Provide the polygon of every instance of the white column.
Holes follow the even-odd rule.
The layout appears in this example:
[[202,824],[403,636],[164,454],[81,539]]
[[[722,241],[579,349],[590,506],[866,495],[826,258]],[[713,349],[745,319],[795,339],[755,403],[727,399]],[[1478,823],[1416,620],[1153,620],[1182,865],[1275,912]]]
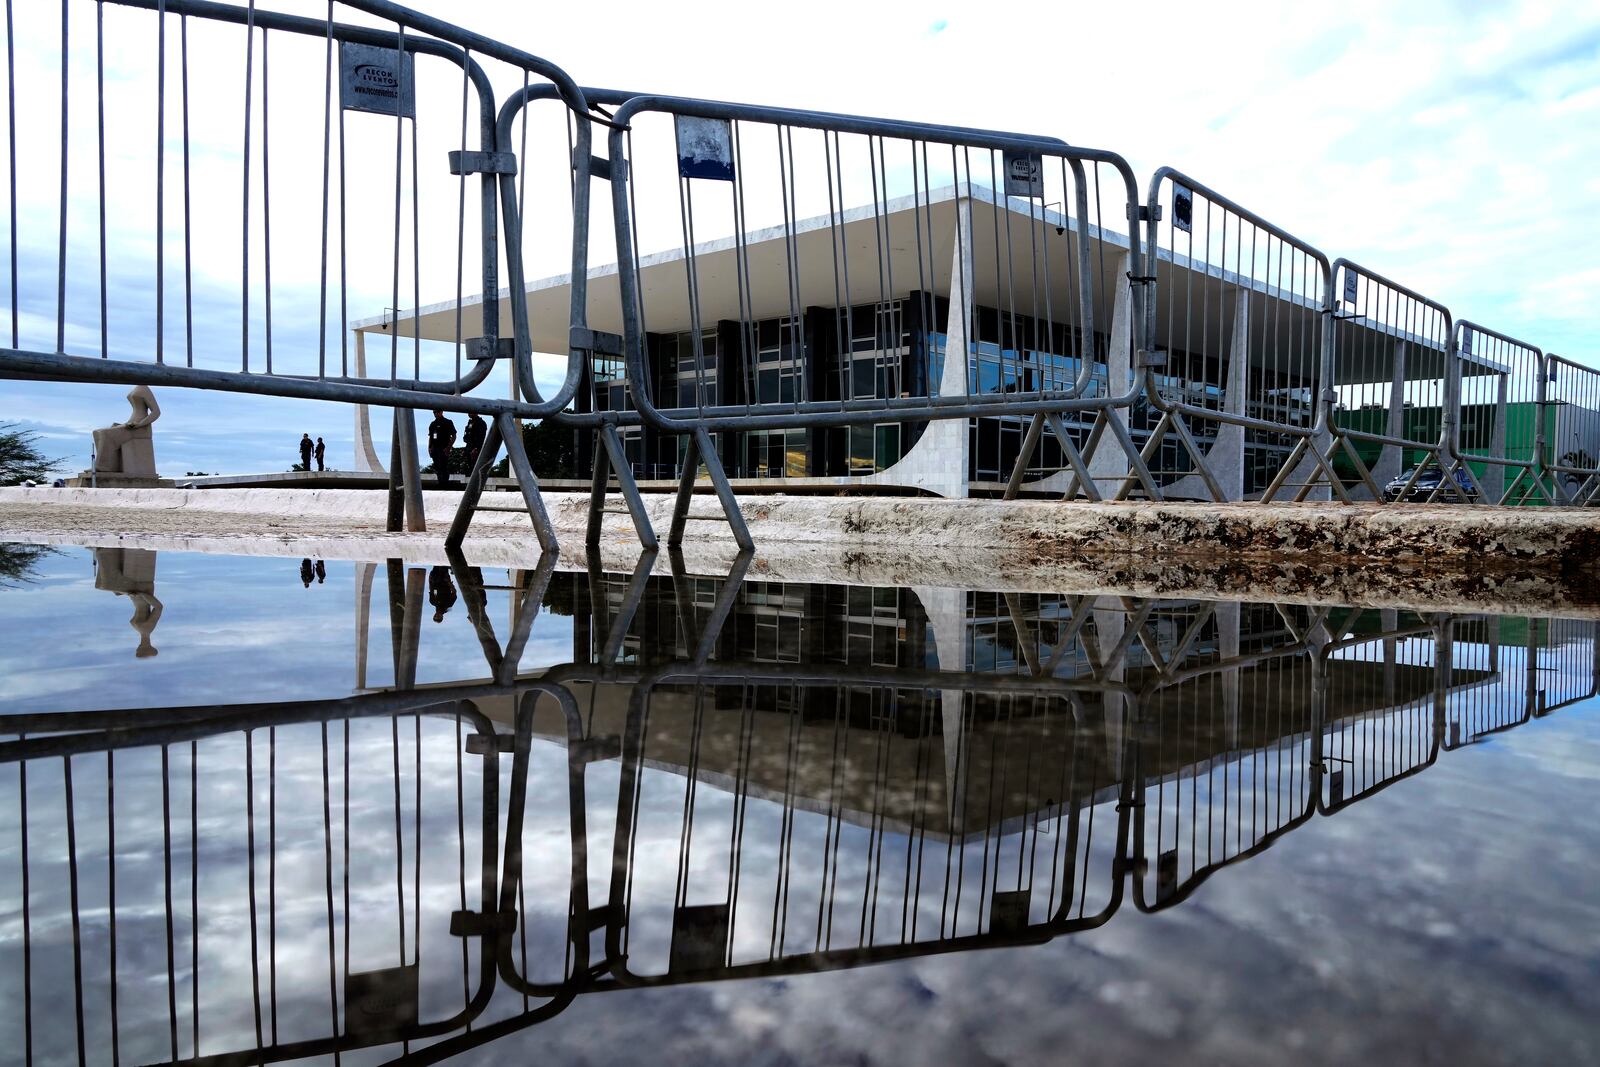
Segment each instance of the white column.
[[[373,442],[369,408],[364,404],[357,404],[354,409],[354,442],[353,469],[359,472],[386,474],[386,468],[379,459]],[[357,329],[354,333],[354,377],[361,378],[366,377],[365,334]]]
[[[1237,658],[1240,654],[1241,644],[1242,604],[1235,601],[1218,603],[1214,610],[1218,636],[1218,653],[1224,661]],[[1241,667],[1229,667],[1222,672],[1221,680],[1228,745],[1230,750],[1237,750],[1239,741],[1239,722],[1241,707]]]
[[[1235,295],[1230,345],[1224,383],[1223,412],[1244,415],[1250,355],[1250,291],[1241,287]],[[1242,500],[1244,495],[1244,428],[1237,425],[1218,423],[1215,442],[1203,460],[1228,501]],[[1209,499],[1208,490],[1199,476],[1191,475],[1177,480],[1163,491],[1175,497]],[[1189,422],[1191,432],[1196,428]]]
[[[930,422],[917,442],[895,465],[859,481],[869,484],[889,484],[921,487],[949,499],[967,497],[970,443],[969,425],[966,419],[944,419]],[[937,396],[965,396],[968,391],[968,331],[976,310],[972,291],[974,272],[971,200],[960,196],[956,202],[956,219],[944,358]]]
[[[922,604],[927,617],[935,654],[940,671],[963,672],[966,668],[966,654],[968,650],[967,595],[966,590],[949,588],[913,587],[913,591]],[[964,692],[959,689],[941,690],[940,700],[945,767],[947,816],[952,835],[959,834],[964,804],[964,784],[967,774],[965,763]]]
[[[1098,647],[1096,651],[1101,663],[1106,666],[1104,676],[1107,681],[1122,682],[1126,674],[1126,657],[1121,657],[1113,664],[1107,660],[1123,638],[1128,620],[1120,602],[1115,598],[1107,598],[1112,606],[1108,609],[1095,608],[1093,615]],[[1124,738],[1126,727],[1126,699],[1121,692],[1106,691],[1104,695],[1105,733],[1108,763],[1114,774],[1120,776],[1123,771]]]
[[[1506,455],[1508,385],[1509,375],[1505,373],[1496,373],[1496,400],[1494,408],[1489,454],[1503,459]],[[1485,501],[1497,504],[1507,482],[1507,467],[1487,463],[1482,480]]]
[[[1405,432],[1405,408],[1404,404],[1408,347],[1405,341],[1396,341],[1394,346],[1391,385],[1385,434],[1397,438],[1403,437]],[[1372,468],[1373,477],[1380,489],[1402,473],[1403,450],[1397,446],[1383,445],[1377,462]],[[1364,487],[1360,487],[1359,494],[1365,495]]]

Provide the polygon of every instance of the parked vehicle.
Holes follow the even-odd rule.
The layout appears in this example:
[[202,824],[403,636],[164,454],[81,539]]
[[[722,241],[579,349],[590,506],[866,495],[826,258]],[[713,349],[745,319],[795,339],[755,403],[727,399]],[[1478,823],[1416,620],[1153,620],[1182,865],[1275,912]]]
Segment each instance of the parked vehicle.
[[1383,495],[1385,502],[1425,502],[1432,498],[1435,502],[1460,503],[1464,496],[1467,503],[1478,503],[1481,494],[1466,469],[1457,469],[1453,479],[1459,492],[1452,492],[1448,487],[1439,492],[1445,474],[1439,465],[1430,463],[1419,472],[1416,467],[1411,468],[1389,482],[1385,487]]

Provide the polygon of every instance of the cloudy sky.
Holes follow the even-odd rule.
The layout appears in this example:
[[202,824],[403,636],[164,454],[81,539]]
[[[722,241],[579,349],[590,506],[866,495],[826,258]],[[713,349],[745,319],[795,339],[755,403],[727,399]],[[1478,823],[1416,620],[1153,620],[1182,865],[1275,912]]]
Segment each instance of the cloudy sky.
[[[692,20],[676,5],[629,3],[559,10],[477,0],[424,3],[419,6],[547,57],[585,84],[1013,130],[1121,152],[1143,181],[1162,164],[1186,171],[1327,252],[1363,263],[1446,303],[1457,314],[1584,362],[1600,363],[1592,345],[1592,292],[1600,281],[1600,10],[1582,2],[1293,5],[1151,6],[1134,19],[1123,5],[977,7],[814,3],[784,18],[745,4],[698,4]],[[424,305],[481,289],[470,260],[458,274],[458,246],[475,247],[476,222],[459,233],[460,189],[440,158],[460,138],[461,80],[438,61],[419,61],[418,236],[413,240],[409,191],[402,206],[400,279],[394,270],[394,123],[367,115],[346,122],[346,300],[331,280],[326,313],[320,302],[323,44],[274,35],[265,66],[258,46],[251,60],[250,366],[265,367],[265,212],[272,211],[274,369],[303,374],[344,359],[341,325],[419,299]],[[192,335],[197,366],[239,366],[243,263],[244,38],[240,29],[190,26],[191,333],[185,320],[179,24],[169,20],[162,233],[156,241],[155,16],[106,5],[106,351],[129,358],[185,358]],[[19,347],[36,350],[102,351],[94,3],[70,0],[67,305],[58,320],[60,8],[20,4],[16,14]],[[350,465],[353,418],[338,406],[163,389],[158,455],[163,472],[284,470],[302,431],[326,437],[333,466]],[[40,431],[50,452],[85,466],[88,430],[123,416],[122,388],[9,382],[0,387],[0,417]],[[529,202],[560,205],[562,167],[530,158]],[[530,278],[563,270],[560,239],[528,251]],[[167,303],[159,335],[153,303],[159,244]],[[323,17],[325,4],[282,1],[260,6]],[[272,203],[263,203],[259,174],[264,146],[271,152]],[[423,369],[449,370],[448,352],[422,351]],[[517,81],[505,70],[491,71],[501,100]],[[270,105],[271,144],[260,141],[262,98]],[[400,171],[411,174],[411,146],[402,138]],[[340,273],[336,229],[329,271]],[[413,355],[393,353],[401,374]],[[503,371],[485,389],[505,390]]]

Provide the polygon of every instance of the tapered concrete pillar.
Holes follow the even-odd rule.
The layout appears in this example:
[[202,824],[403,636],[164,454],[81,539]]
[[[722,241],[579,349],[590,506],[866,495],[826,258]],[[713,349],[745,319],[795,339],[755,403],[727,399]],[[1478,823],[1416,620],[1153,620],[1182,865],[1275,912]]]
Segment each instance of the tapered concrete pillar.
[[[363,403],[354,406],[354,445],[352,467],[355,471],[378,474],[387,474],[386,469],[379,459],[373,440],[369,407]],[[365,334],[357,329],[354,333],[353,355],[354,359],[353,375],[358,378],[366,377]]]
[[[1130,275],[1133,271],[1130,253],[1123,252],[1118,255],[1115,268],[1116,287],[1107,358],[1108,386],[1112,396],[1126,393],[1133,380],[1132,355],[1133,320]],[[1113,490],[1128,472],[1128,458],[1111,435],[1106,433],[1089,461],[1089,467],[1097,485],[1102,491]],[[1059,477],[1063,489],[1071,472],[1063,472]]]
[[[1405,395],[1408,349],[1407,342],[1397,340],[1394,345],[1391,384],[1385,433],[1390,437],[1401,438],[1405,433]],[[1381,490],[1387,482],[1391,481],[1402,473],[1403,451],[1400,447],[1384,445],[1372,470],[1374,480]],[[1360,497],[1366,497],[1365,486],[1360,488]]]
[[[896,463],[884,470],[859,480],[863,483],[915,486],[949,498],[963,498],[968,495],[970,438],[968,419],[944,419],[930,422],[915,445]],[[971,199],[961,196],[956,203],[956,230],[953,243],[949,308],[945,329],[946,343],[941,375],[936,396],[962,396],[968,394],[968,353],[975,316],[972,216]]]
[[[964,672],[967,668],[969,647],[968,594],[966,590],[940,587],[912,587],[924,609],[934,653],[941,671]],[[965,806],[965,781],[967,777],[967,750],[964,713],[965,695],[961,689],[942,690],[940,695],[948,825],[953,835],[960,834]]]
[[[1219,655],[1223,661],[1235,659],[1240,655],[1241,645],[1242,605],[1238,602],[1224,602],[1215,606],[1213,614],[1216,623]],[[1241,668],[1232,666],[1221,673],[1222,700],[1226,726],[1227,747],[1231,751],[1236,750],[1239,742],[1239,723],[1241,707]]]
[[[1242,288],[1234,296],[1230,346],[1225,374],[1222,411],[1243,416],[1249,380],[1250,341],[1250,291]],[[1245,432],[1241,425],[1217,424],[1215,442],[1203,460],[1228,502],[1242,500],[1245,492],[1244,476]],[[1163,491],[1173,498],[1209,499],[1209,493],[1200,476],[1192,475],[1177,480]],[[1197,428],[1191,423],[1191,432]]]
[[355,601],[356,617],[355,633],[356,641],[356,671],[355,688],[358,693],[367,690],[367,676],[371,607],[371,594],[376,564],[372,562],[358,562],[356,566]]
[[[1097,642],[1096,653],[1105,669],[1104,678],[1109,681],[1122,682],[1126,675],[1125,656],[1110,659],[1126,633],[1127,617],[1119,602],[1113,598],[1105,598],[1111,606],[1103,609],[1097,606],[1093,611],[1093,621]],[[1107,691],[1104,696],[1105,730],[1108,765],[1118,777],[1122,774],[1128,711],[1123,693]]]
[[[1489,455],[1505,459],[1507,448],[1507,410],[1509,374],[1497,373],[1495,377],[1496,385],[1496,398],[1493,410],[1493,417],[1489,446]],[[1487,464],[1481,480],[1485,499],[1488,503],[1498,503],[1507,483],[1506,468],[1496,464]]]

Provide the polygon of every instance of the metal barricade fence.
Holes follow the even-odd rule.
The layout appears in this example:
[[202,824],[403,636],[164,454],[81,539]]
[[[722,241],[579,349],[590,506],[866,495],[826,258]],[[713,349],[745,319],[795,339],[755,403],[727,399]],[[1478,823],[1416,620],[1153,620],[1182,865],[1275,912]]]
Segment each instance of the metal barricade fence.
[[1243,618],[1240,605],[1204,605],[1175,647],[1152,659],[1156,669],[1140,693],[1128,771],[1138,803],[1129,845],[1136,907],[1154,911],[1181,902],[1217,870],[1257,854],[1314,815],[1316,703],[1320,682],[1315,645],[1325,623],[1326,610],[1272,605],[1268,614]]
[[1323,814],[1332,814],[1436,763],[1441,747],[1445,709],[1451,687],[1449,619],[1423,620],[1406,625],[1391,612],[1383,612],[1377,633],[1364,631],[1328,644],[1320,653],[1326,688],[1324,721],[1319,724],[1319,788],[1316,805]]
[[1548,434],[1544,356],[1537,347],[1463,319],[1455,323],[1446,385],[1447,454],[1446,473],[1473,502],[1492,504],[1559,503],[1547,467]]
[[[70,1059],[71,1034],[104,1034],[112,1049],[141,1062],[261,1063],[434,1038],[471,1025],[488,1007],[498,983],[492,928],[466,929],[462,915],[494,914],[499,902],[498,748],[471,743],[495,733],[470,700],[443,693],[381,693],[341,701],[0,715],[0,766],[16,767],[23,956],[29,1003],[17,1005],[29,1030],[30,1060]],[[70,967],[48,957],[52,944],[72,954]],[[150,938],[149,924],[165,922],[166,938]],[[63,1026],[35,1026],[47,1013]],[[376,749],[393,758],[363,758]]]
[[1377,501],[1462,499],[1454,481],[1425,479],[1426,472],[1444,470],[1446,384],[1453,320],[1448,308],[1348,260],[1338,258],[1333,265],[1330,305],[1332,411],[1327,458],[1353,497]]
[[[1121,853],[1127,823],[1115,751],[1092,711],[1098,687],[1044,679],[906,669],[720,663],[699,668],[677,665],[637,681],[632,694],[617,815],[606,952],[613,980],[629,986],[790,973],[1033,940],[1103,924],[1121,903]],[[675,873],[671,882],[630,876],[646,859]]]
[[[341,0],[337,7],[386,21],[373,26],[302,17],[196,0],[114,0],[106,5],[28,5],[8,27],[10,143],[10,339],[0,353],[0,374],[18,377],[178,386],[416,409],[434,407],[487,414],[504,437],[510,412],[533,418],[565,406],[571,394],[497,401],[472,392],[514,348],[514,336],[502,336],[498,300],[463,308],[467,287],[498,292],[501,206],[517,163],[497,132],[494,79],[548,82],[573,113],[587,114],[582,92],[550,63],[383,0]],[[424,290],[455,292],[449,341],[437,343],[390,328],[381,352],[367,352],[367,333],[352,330],[352,306],[411,307],[415,322]],[[577,121],[573,151],[572,298],[562,328],[583,324],[590,125]],[[396,418],[397,452],[413,495],[417,478],[413,422]],[[18,95],[58,84],[55,100],[33,98],[18,120]],[[535,488],[529,503],[542,539],[548,534]],[[420,523],[420,496],[413,496],[413,529]],[[585,357],[564,351],[575,368]]]
[[1308,496],[1319,470],[1341,500],[1347,497],[1323,455],[1327,428],[1322,399],[1326,388],[1323,311],[1331,274],[1328,258],[1314,247],[1171,167],[1158,170],[1150,181],[1146,208],[1147,274],[1155,286],[1155,298],[1146,303],[1145,346],[1157,355],[1147,401],[1132,411],[1134,433],[1144,436],[1143,454],[1170,494],[1225,500],[1272,499],[1293,483],[1298,500]]
[[1600,502],[1600,372],[1552,353],[1546,355],[1546,427],[1550,452],[1546,468],[1554,480],[1552,486],[1563,502],[1586,506]]
[[[1071,148],[1058,141],[937,126],[661,97],[632,97],[617,110],[610,138],[613,199],[622,317],[621,357],[633,409],[567,417],[600,430],[589,535],[596,538],[607,477],[614,470],[642,541],[654,544],[619,431],[633,426],[681,472],[670,542],[678,542],[702,465],[741,544],[749,543],[726,473],[761,469],[836,481],[901,475],[912,486],[964,485],[979,467],[999,478],[1023,464],[1049,423],[1077,491],[1098,499],[1089,463],[1102,435],[1118,438],[1136,472],[1144,468],[1120,420],[1102,416],[1132,400],[1137,388],[1107,389],[1100,353],[1134,343],[1130,325],[1113,337],[1117,305],[1126,325],[1137,321],[1143,286],[1119,296],[1117,279],[1141,261],[1137,230],[1125,239],[1105,227],[1129,217],[1137,191],[1128,165],[1114,154]],[[985,419],[1003,420],[1017,458],[984,445]],[[975,455],[965,427],[943,425],[979,419]],[[1067,428],[1068,412],[1096,417]]]

